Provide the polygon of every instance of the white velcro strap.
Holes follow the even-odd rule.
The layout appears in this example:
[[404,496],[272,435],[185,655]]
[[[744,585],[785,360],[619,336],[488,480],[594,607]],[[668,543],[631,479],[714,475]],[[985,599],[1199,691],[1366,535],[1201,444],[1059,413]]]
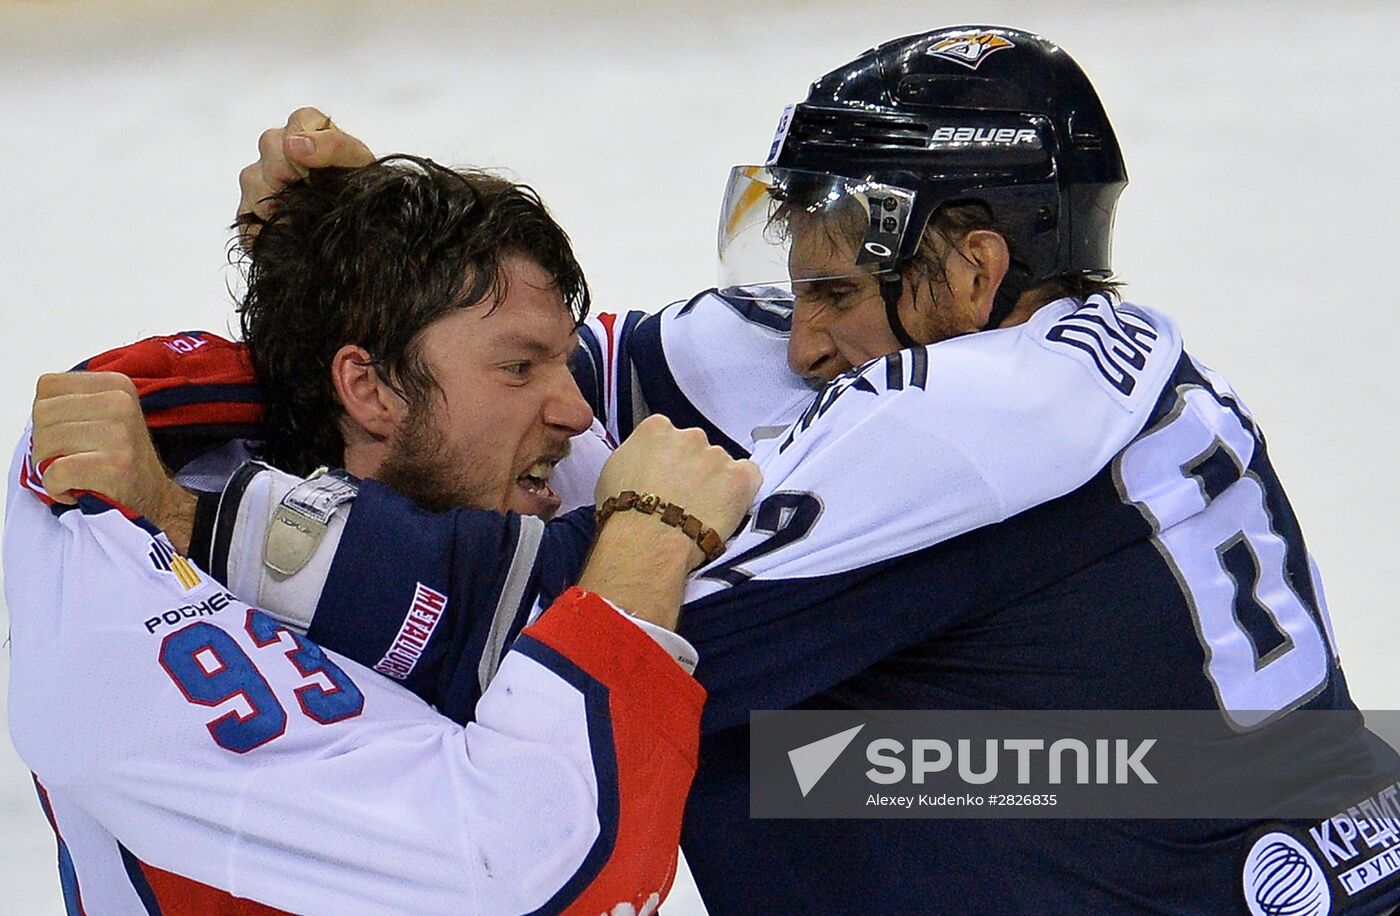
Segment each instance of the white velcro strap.
[[265,466],[247,485],[237,505],[232,533],[228,543],[227,572],[229,589],[240,598],[263,609],[280,622],[304,633],[310,627],[357,490],[354,483],[334,475],[322,475],[309,481]]
[[310,478],[295,485],[283,496],[271,518],[264,547],[263,562],[271,572],[284,578],[292,576],[302,570],[315,552],[339,506],[354,499],[359,487],[339,472],[328,472],[322,469]]

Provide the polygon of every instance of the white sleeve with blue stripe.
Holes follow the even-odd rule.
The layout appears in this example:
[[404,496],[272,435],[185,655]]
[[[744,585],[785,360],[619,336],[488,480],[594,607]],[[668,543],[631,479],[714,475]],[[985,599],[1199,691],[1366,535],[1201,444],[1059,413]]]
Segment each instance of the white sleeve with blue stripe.
[[650,316],[640,311],[591,317],[580,330],[581,345],[574,361],[575,374],[587,399],[616,442],[625,438],[640,420],[653,413],[665,415],[677,426],[701,428],[713,442],[737,457],[747,456],[765,436],[771,436],[798,417],[815,392],[786,366],[786,351],[791,311],[790,302],[776,295],[768,299],[735,298],[710,289],[686,301],[676,302]]

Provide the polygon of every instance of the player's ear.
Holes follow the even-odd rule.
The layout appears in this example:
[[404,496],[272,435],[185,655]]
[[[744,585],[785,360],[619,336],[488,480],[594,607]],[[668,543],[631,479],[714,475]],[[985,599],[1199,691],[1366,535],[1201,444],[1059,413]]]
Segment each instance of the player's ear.
[[[332,386],[352,425],[373,439],[388,440],[392,437],[407,412],[407,403],[381,376],[374,365],[371,356],[364,348],[354,345],[344,345],[333,356],[330,367]],[[347,436],[347,442],[353,437]]]
[[975,318],[977,327],[984,327],[989,319],[997,292],[1009,269],[1009,248],[1003,236],[991,230],[972,230],[959,241],[958,248],[964,257],[960,259],[967,269],[962,272],[954,291],[962,303]]

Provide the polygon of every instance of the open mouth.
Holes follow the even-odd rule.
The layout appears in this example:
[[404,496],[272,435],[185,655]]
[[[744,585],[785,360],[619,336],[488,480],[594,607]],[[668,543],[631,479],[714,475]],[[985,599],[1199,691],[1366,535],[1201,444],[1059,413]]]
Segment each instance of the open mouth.
[[517,485],[528,493],[545,498],[554,498],[555,494],[549,483],[555,467],[556,461],[552,460],[540,460],[529,467],[517,479]]

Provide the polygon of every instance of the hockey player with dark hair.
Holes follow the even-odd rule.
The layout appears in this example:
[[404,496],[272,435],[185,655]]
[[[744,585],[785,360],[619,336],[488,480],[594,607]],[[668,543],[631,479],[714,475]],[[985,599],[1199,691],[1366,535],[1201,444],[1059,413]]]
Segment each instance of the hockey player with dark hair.
[[[1016,29],[964,25],[901,39],[867,52],[814,83],[807,99],[784,115],[766,163],[733,170],[719,226],[724,285],[651,315],[604,316],[588,323],[575,369],[596,413],[620,440],[652,412],[700,429],[735,454],[751,454],[765,473],[751,516],[725,558],[700,570],[689,586],[682,628],[704,659],[696,674],[709,690],[699,771],[687,811],[682,841],[704,901],[714,912],[1267,913],[1273,899],[1245,866],[1265,824],[1252,821],[780,821],[749,818],[749,711],[774,708],[1169,709],[1218,711],[1222,736],[1267,726],[1297,710],[1353,709],[1332,641],[1320,579],[1252,414],[1226,381],[1186,352],[1175,324],[1158,310],[1118,301],[1109,259],[1113,206],[1127,179],[1114,133],[1086,76],[1058,46]],[[447,538],[374,564],[368,542],[397,535],[383,525],[340,539],[340,554],[308,613],[350,658],[377,659],[386,639],[355,628],[400,603],[404,587],[455,549]],[[1302,823],[1283,824],[1323,877],[1315,911],[1384,912],[1400,901],[1400,872],[1344,887],[1340,876],[1380,847],[1338,861]],[[232,542],[258,545],[265,529],[256,520]],[[422,694],[452,716],[450,697]]]
[[[693,651],[674,631],[685,576],[736,527],[758,482],[753,467],[658,418],[593,472],[604,498],[631,489],[667,502],[676,526],[627,511],[596,531],[590,509],[543,521],[557,506],[549,468],[592,419],[566,366],[588,295],[566,237],[529,189],[482,173],[453,171],[426,160],[395,157],[355,171],[323,171],[286,191],[277,217],[259,234],[244,312],[249,348],[195,331],[148,340],[86,360],[81,371],[41,378],[33,436],[22,440],[11,468],[4,552],[12,663],[9,728],[57,837],[64,900],[69,913],[459,912],[634,912],[655,907],[672,882],[684,798],[693,776],[703,691],[692,677]],[[448,512],[412,511],[397,521],[471,545],[472,563],[420,576],[387,651],[364,668],[315,644],[295,617],[269,615],[280,589],[308,580],[306,540],[341,530],[334,509],[354,502],[358,521],[373,524],[376,501],[393,484]],[[226,591],[241,569],[184,558],[195,497],[163,479],[162,458],[189,484],[239,493],[241,510],[276,518],[277,530],[250,569],[261,586]],[[322,462],[350,469],[299,479],[244,460],[246,436],[303,472]],[[454,697],[455,723],[392,683]],[[135,430],[138,449],[119,455],[83,447]],[[432,658],[458,642],[477,662],[443,668]],[[138,495],[129,486],[144,471],[160,485]],[[121,504],[61,485],[68,475]],[[145,425],[160,430],[159,459]],[[132,510],[160,518],[163,532]]]

